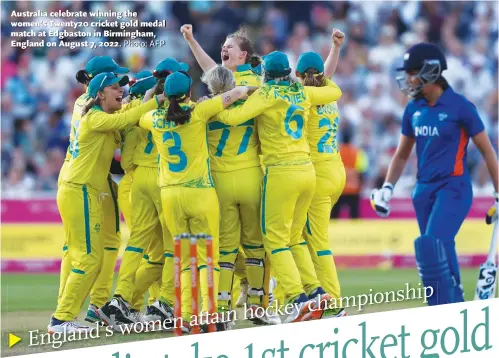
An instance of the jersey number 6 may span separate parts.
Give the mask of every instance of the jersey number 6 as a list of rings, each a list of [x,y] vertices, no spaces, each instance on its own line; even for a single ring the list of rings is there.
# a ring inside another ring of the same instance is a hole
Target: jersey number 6
[[[292,104],[286,113],[286,116],[284,122],[286,133],[296,140],[301,138],[303,134],[304,119],[302,115],[303,111],[304,111],[303,107]],[[296,122],[296,131],[291,128],[291,122]],[[301,113],[294,113],[301,110]]]
[[[174,140],[174,145],[168,148],[168,152],[170,156],[175,156],[179,157],[178,163],[174,163],[168,162],[168,167],[171,172],[181,172],[186,168],[187,164],[187,158],[185,153],[181,149],[181,139],[177,132],[165,132],[163,135],[163,143],[169,140]]]

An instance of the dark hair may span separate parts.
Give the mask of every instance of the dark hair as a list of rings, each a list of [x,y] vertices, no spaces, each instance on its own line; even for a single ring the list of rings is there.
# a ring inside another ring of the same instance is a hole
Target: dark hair
[[[90,82],[90,76],[86,70],[82,69],[77,72],[75,78],[76,76],[76,80],[80,83],[86,85]]]
[[[261,64],[262,60],[258,54],[254,51],[254,46],[247,33],[246,29],[242,28],[233,33],[228,35],[227,39],[231,38],[235,38],[238,42],[240,49],[247,52],[245,63],[249,64],[253,67],[256,67]]]
[[[444,91],[449,88],[449,85],[447,81],[444,77],[440,75],[438,79],[435,82],[435,84],[440,86]]]
[[[449,88],[449,84],[447,80],[441,75],[440,75],[435,82],[432,83],[441,87],[443,91],[447,90]],[[425,98],[421,90],[420,92],[413,98],[417,100]]]
[[[182,125],[186,123],[191,117],[192,112],[194,108],[190,107],[186,109],[184,109],[180,106],[180,102],[184,100],[187,97],[184,95],[182,96],[172,96],[168,97],[169,103],[165,120],[170,122],[174,122],[177,125]]]
[[[298,72],[298,76],[303,79],[303,85],[306,86],[320,87],[323,86],[324,82],[325,79],[323,74],[322,73],[318,73],[317,70],[311,68],[311,69],[306,70],[304,74]]]

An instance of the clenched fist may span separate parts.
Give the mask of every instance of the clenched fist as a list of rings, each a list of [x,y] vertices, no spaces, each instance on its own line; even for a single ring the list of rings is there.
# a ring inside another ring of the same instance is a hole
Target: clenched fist
[[[193,28],[191,24],[186,24],[182,26],[180,30],[184,37],[187,42],[191,41],[194,39],[193,34]]]
[[[336,47],[341,47],[343,43],[345,38],[345,34],[341,31],[340,30],[335,28],[332,33],[332,38],[333,42]]]

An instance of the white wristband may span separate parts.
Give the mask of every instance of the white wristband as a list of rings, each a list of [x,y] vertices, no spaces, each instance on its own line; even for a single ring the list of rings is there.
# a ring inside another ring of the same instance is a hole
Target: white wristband
[[[390,189],[392,192],[394,189],[394,185],[388,182],[385,182],[382,187],[382,188],[386,188],[385,187]]]

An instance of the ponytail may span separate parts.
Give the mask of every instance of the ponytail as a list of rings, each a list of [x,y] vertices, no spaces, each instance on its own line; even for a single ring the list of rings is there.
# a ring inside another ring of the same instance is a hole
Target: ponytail
[[[247,57],[246,63],[248,63],[250,64],[252,68],[258,67],[262,62],[262,61],[261,57],[257,54],[252,54],[252,55]]]
[[[90,82],[90,76],[86,70],[82,69],[77,72],[75,77],[76,77],[77,82],[86,85]]]
[[[83,116],[88,113],[91,108],[96,104],[97,100],[97,98],[90,98],[83,106],[81,110],[81,116]]]
[[[449,86],[448,82],[443,76],[439,76],[439,77],[435,82],[435,84],[439,85],[444,91],[449,88]]]
[[[193,107],[191,107],[184,109],[180,106],[180,102],[184,100],[186,96],[185,95],[181,96],[172,96],[168,97],[169,102],[167,113],[165,119],[166,121],[173,122],[177,125],[182,125],[190,120],[192,111],[193,111]]]
[[[324,82],[324,75],[321,73],[317,73],[316,69],[308,69],[305,73],[304,75],[306,76],[302,77],[303,75],[299,76],[303,79],[303,86],[319,87],[323,86]]]

